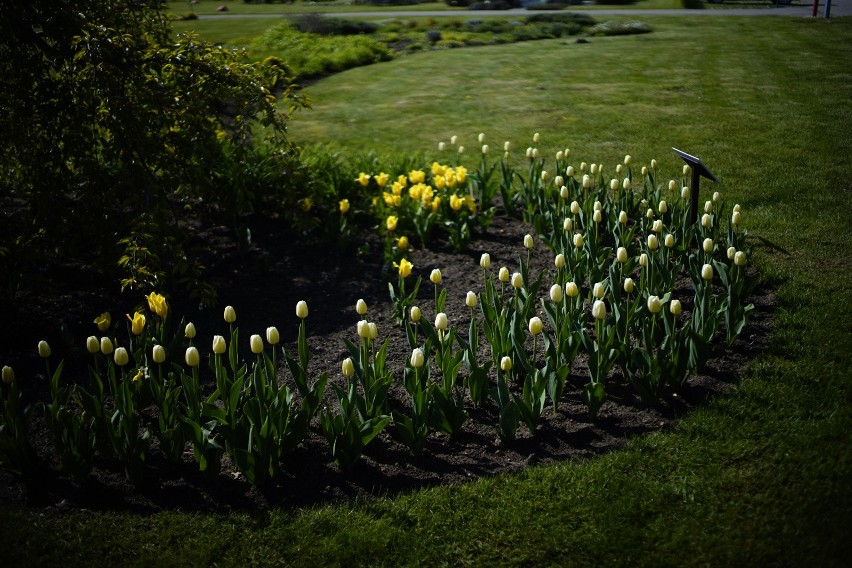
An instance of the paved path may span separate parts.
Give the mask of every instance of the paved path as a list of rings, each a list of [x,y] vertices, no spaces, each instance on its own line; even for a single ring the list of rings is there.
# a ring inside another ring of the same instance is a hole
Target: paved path
[[[709,16],[780,16],[811,17],[813,12],[813,3],[788,6],[769,6],[758,8],[738,8],[734,7],[722,9],[716,8],[700,10],[672,9],[668,10],[652,9],[604,9],[584,10],[580,8],[565,11],[586,12],[593,16],[632,16],[637,17],[655,15],[675,15],[700,17]],[[531,11],[523,9],[494,11],[411,11],[349,12],[329,13],[321,15],[353,18],[384,17],[388,18],[441,17],[460,15],[481,17],[500,16],[524,16],[551,11]],[[830,18],[852,16],[852,0],[832,0],[830,6]],[[278,18],[294,14],[213,14],[198,16],[201,19],[238,18],[254,18],[263,17]],[[819,0],[818,17],[824,17],[826,0]]]

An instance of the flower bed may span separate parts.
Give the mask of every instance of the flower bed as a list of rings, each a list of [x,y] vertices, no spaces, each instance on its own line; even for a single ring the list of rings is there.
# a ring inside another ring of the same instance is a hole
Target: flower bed
[[[451,255],[452,239],[438,240],[438,251],[423,249],[410,254],[413,268],[399,260],[392,302],[360,281],[347,288],[351,299],[304,294],[307,304],[296,304],[294,297],[252,304],[268,312],[237,327],[236,313],[226,309],[224,320],[204,312],[190,326],[177,318],[158,295],[149,296],[148,305],[125,324],[107,325],[89,344],[92,372],[77,386],[52,369],[52,396],[44,414],[48,428],[59,435],[58,457],[65,474],[90,479],[89,467],[116,472],[117,466],[156,504],[150,476],[152,466],[199,482],[198,469],[222,481],[217,465],[233,476],[264,487],[271,479],[274,499],[313,501],[377,485],[382,488],[428,483],[514,469],[532,461],[588,455],[621,443],[625,435],[658,429],[697,401],[718,361],[708,355],[729,356],[743,348],[732,333],[729,346],[718,345],[717,327],[728,311],[723,303],[743,309],[745,273],[743,235],[733,223],[728,231],[719,220],[725,210],[721,200],[708,200],[706,218],[694,226],[684,226],[686,211],[682,187],[657,183],[653,166],[632,179],[628,163],[617,186],[596,165],[569,172],[565,152],[556,161],[561,180],[544,172],[545,162],[532,153],[520,189],[503,188],[504,204],[526,218],[527,224],[498,215],[485,234],[461,247],[467,254]],[[398,242],[396,231],[406,225],[405,215],[397,215],[393,230],[382,229],[385,242]],[[429,274],[430,284],[404,291],[401,284]],[[315,314],[322,314],[321,337],[309,335]],[[316,495],[293,496],[292,489],[311,486]],[[731,310],[734,330],[744,314]],[[415,326],[411,319],[414,304],[421,314]],[[540,238],[523,237],[532,225]],[[485,158],[474,180],[482,182]],[[309,280],[322,271],[315,269],[304,273]],[[691,367],[693,383],[682,382]]]

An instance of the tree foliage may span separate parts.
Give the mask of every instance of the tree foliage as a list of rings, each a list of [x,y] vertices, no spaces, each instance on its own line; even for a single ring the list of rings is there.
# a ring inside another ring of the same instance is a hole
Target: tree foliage
[[[304,173],[295,150],[286,139],[286,123],[289,113],[308,104],[291,80],[288,68],[275,58],[252,64],[241,54],[211,45],[190,34],[172,37],[168,19],[155,1],[65,0],[8,0],[0,16],[0,63],[5,83],[0,95],[0,269],[7,298],[26,282],[56,263],[83,262],[122,282],[122,288],[184,287],[209,300],[213,291],[204,286],[198,251],[194,249],[184,222],[217,217],[246,235],[241,220],[262,205],[295,212]]]

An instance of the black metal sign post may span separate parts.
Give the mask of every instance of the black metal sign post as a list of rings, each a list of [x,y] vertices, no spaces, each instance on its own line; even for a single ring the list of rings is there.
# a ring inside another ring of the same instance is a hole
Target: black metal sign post
[[[718,183],[718,180],[697,157],[688,154],[675,148],[671,149],[678,155],[690,166],[692,175],[690,185],[691,211],[690,223],[694,225],[698,219],[699,193],[699,183],[701,176]]]

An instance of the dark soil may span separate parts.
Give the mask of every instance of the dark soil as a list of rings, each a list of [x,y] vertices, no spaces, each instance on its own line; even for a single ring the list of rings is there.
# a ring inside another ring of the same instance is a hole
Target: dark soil
[[[100,460],[86,482],[77,486],[59,472],[50,439],[39,417],[34,417],[32,439],[45,465],[35,477],[22,481],[0,472],[0,506],[51,509],[128,510],[148,513],[163,509],[222,513],[276,507],[298,507],[353,498],[361,499],[429,486],[459,484],[481,477],[518,471],[529,465],[586,459],[622,446],[628,438],[667,429],[692,409],[733,390],[748,363],[764,347],[771,330],[774,293],[761,284],[751,300],[756,307],[745,330],[730,348],[720,335],[704,373],[690,377],[679,393],[669,392],[655,408],[643,404],[617,371],[609,378],[607,400],[594,420],[589,419],[580,395],[587,371],[581,358],[575,364],[561,405],[555,413],[549,402],[534,434],[522,426],[514,443],[502,443],[495,432],[496,408],[492,400],[483,408],[468,407],[470,418],[454,439],[433,432],[423,453],[416,458],[394,437],[392,424],[370,445],[355,470],[344,473],[334,464],[317,422],[307,440],[287,459],[283,475],[263,490],[251,486],[225,459],[222,473],[212,481],[203,479],[188,451],[180,465],[170,464],[155,448],[143,483],[135,487],[125,480],[120,464]],[[240,256],[222,231],[204,235],[219,244],[215,263],[211,262],[212,280],[220,292],[220,305],[211,309],[174,299],[171,311],[195,322],[200,339],[228,333],[221,309],[228,304],[235,306],[244,343],[253,332],[263,335],[267,326],[276,325],[288,350],[292,348],[298,325],[294,310],[297,300],[306,300],[311,311],[307,321],[314,377],[326,370],[334,381],[341,381],[340,364],[347,354],[343,338],[357,342],[355,301],[363,297],[369,306],[369,317],[378,324],[380,342],[390,336],[389,359],[397,377],[410,353],[401,330],[392,321],[386,282],[382,278],[377,241],[368,260],[329,247],[300,243],[298,238],[285,237],[274,219],[264,219],[253,230],[255,244],[249,254]],[[47,296],[20,294],[0,333],[4,352],[0,364],[12,364],[29,399],[45,398],[47,390],[42,363],[34,358],[37,340],[48,339],[57,358],[83,361],[85,337],[97,332],[91,321],[99,312],[126,304],[129,299],[98,295],[98,275],[87,274],[83,267],[72,285]],[[434,319],[434,290],[428,278],[432,268],[441,268],[451,324],[466,332],[470,311],[463,303],[467,290],[480,291],[482,274],[478,264],[482,252],[489,252],[494,270],[504,265],[515,272],[527,227],[517,220],[497,215],[487,233],[476,238],[461,255],[444,246],[411,252],[415,276],[424,277],[418,300],[426,318]],[[533,271],[552,268],[553,255],[538,242],[531,263]],[[396,404],[408,406],[407,395],[399,386],[391,391]],[[200,340],[202,353],[209,352],[208,339]],[[69,364],[66,377],[82,371]],[[681,299],[692,295],[685,287]]]

